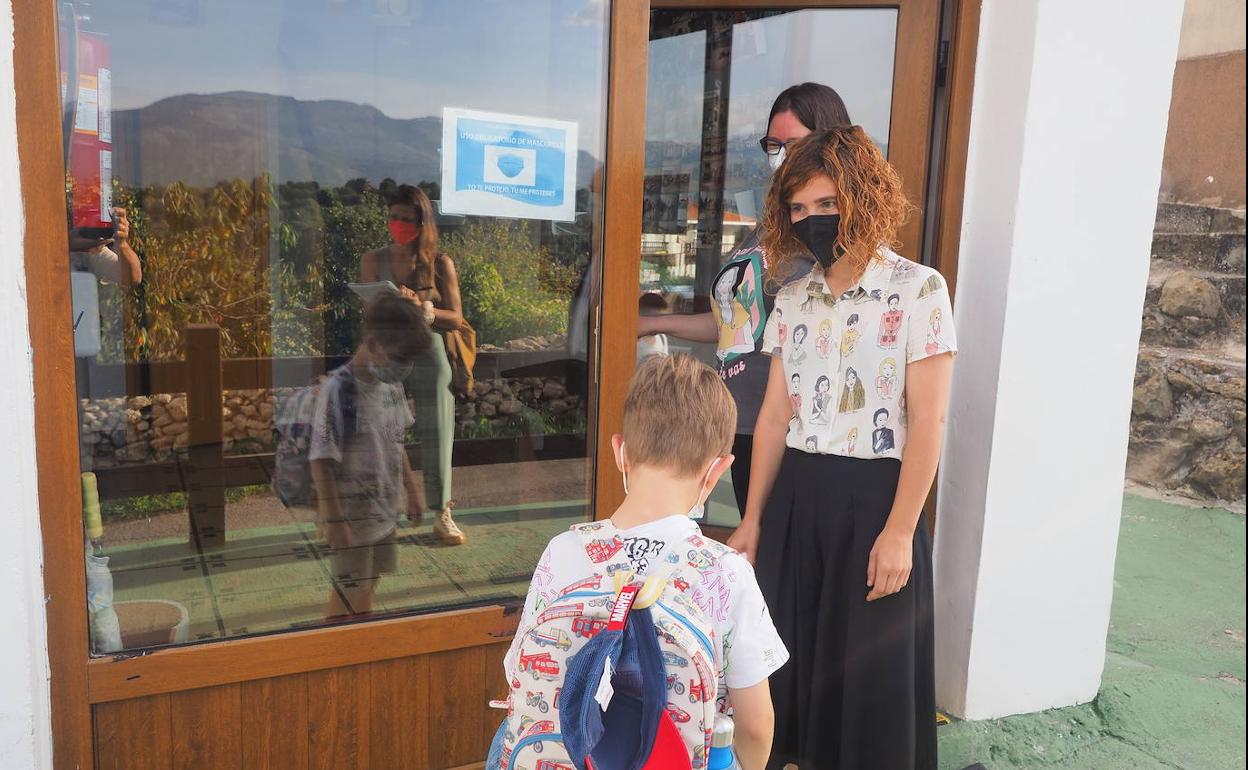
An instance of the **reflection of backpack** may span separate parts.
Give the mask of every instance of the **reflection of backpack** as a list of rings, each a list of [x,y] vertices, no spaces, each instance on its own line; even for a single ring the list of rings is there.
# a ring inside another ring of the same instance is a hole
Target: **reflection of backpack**
[[[315,486],[311,472],[309,453],[313,430],[316,405],[320,391],[335,377],[340,379],[338,406],[335,415],[337,433],[342,441],[356,430],[356,383],[350,369],[345,365],[320,381],[298,389],[288,395],[279,403],[274,422],[275,446],[272,488],[285,507],[315,507],[317,499]]]
[[[649,658],[637,653],[625,630],[623,648],[612,653],[612,705],[618,699],[625,708],[631,690],[667,693],[654,749],[646,768],[705,768],[717,704],[716,635],[709,620],[691,598],[702,582],[703,573],[715,567],[728,549],[696,534],[674,547],[665,563],[656,565],[645,579],[635,577],[619,533],[609,521],[574,526],[595,569],[592,575],[567,587],[537,614],[530,625],[516,631],[521,640],[508,701],[499,768],[571,768],[585,763],[570,760],[572,747],[621,746],[627,737],[612,741],[611,730],[617,723],[610,708],[605,715],[593,700],[601,679],[603,652],[588,643],[605,630],[618,630],[611,616],[619,596],[641,588],[633,607],[649,611],[636,625],[655,635],[658,650]],[[690,764],[674,764],[670,758],[659,759],[660,746],[682,745]],[[603,722],[602,728],[586,727],[582,714]],[[568,713],[568,725],[561,722],[560,707]],[[591,672],[586,683],[586,663],[592,655]],[[613,770],[594,756],[594,766]]]

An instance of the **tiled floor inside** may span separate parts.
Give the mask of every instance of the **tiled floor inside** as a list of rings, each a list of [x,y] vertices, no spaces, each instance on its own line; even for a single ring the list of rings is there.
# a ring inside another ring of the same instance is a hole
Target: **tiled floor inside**
[[[190,640],[208,640],[322,624],[331,589],[328,550],[311,523],[293,522],[285,525],[230,531],[224,548],[199,554],[182,537],[116,546],[107,550],[117,602],[155,599],[177,602],[188,610]],[[507,507],[457,510],[456,519],[469,538],[464,546],[447,547],[436,540],[427,523],[418,527],[404,524],[398,531],[398,564],[395,573],[381,576],[374,604],[374,612],[429,610],[524,597],[534,565],[548,540],[586,516],[587,505],[583,499]]]

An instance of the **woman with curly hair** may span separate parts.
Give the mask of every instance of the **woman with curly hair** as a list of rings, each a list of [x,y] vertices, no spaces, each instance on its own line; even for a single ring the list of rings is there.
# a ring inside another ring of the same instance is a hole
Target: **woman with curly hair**
[[[930,539],[919,518],[937,469],[956,342],[947,319],[931,334],[932,318],[950,319],[948,290],[938,273],[890,250],[910,209],[897,174],[865,132],[857,126],[815,133],[792,146],[769,191],[763,233],[770,277],[786,276],[794,261],[813,257],[817,263],[808,275],[786,284],[776,296],[776,311],[790,323],[858,330],[856,345],[833,345],[837,358],[808,357],[796,364],[776,324],[768,322],[763,346],[772,356],[768,385],[755,429],[750,488],[743,522],[729,543],[755,562],[759,582],[792,661],[771,678],[777,728],[770,768],[796,762],[802,770],[821,768],[936,768],[936,752]],[[822,379],[846,384],[838,409],[827,422],[795,419],[789,382],[816,383]],[[904,349],[906,364],[895,372],[896,388],[864,389],[858,372],[874,372]],[[861,433],[891,436],[889,441],[856,442]]]

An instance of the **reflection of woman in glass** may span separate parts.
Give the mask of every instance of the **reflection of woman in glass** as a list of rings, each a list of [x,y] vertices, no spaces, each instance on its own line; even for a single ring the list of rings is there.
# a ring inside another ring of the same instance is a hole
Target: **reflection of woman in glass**
[[[733,279],[735,299],[749,315],[749,324],[727,331],[723,328],[737,316],[720,303],[719,290],[715,291],[715,311],[695,314],[677,314],[639,319],[638,337],[662,332],[686,340],[718,344],[720,371],[737,405],[738,423],[733,449],[732,479],[739,510],[744,511],[749,480],[754,425],[766,386],[772,350],[762,350],[762,331],[774,306],[774,296],[779,284],[771,285],[763,275],[766,261],[759,244],[762,236],[761,228],[756,227],[745,238],[724,265],[712,285],[718,287],[724,276],[744,271],[746,277],[740,281]],[[786,89],[774,101],[767,121],[766,136],[759,140],[767,162],[773,173],[783,162],[787,146],[814,131],[850,125],[851,121],[841,97],[830,86],[814,83],[802,83]],[[804,272],[806,265],[795,265],[786,279],[796,278]],[[743,292],[736,289],[752,286],[752,302],[744,302]],[[780,337],[784,339],[786,329],[782,326]]]
[[[457,273],[450,257],[438,251],[438,236],[431,203],[424,192],[412,185],[399,185],[390,196],[388,206],[391,245],[361,256],[360,278],[362,282],[389,281],[395,284],[403,295],[420,306],[435,332],[457,329],[463,320]],[[452,457],[455,403],[450,387],[452,373],[442,336],[434,333],[432,348],[419,359],[404,385],[415,406],[417,438],[420,442],[425,505],[438,513],[432,529],[442,542],[457,545],[467,539],[452,518]]]

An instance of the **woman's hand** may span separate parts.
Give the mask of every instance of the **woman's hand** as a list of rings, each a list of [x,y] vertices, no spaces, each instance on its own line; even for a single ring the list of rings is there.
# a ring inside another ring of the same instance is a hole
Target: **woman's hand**
[[[907,533],[886,527],[877,538],[870,554],[867,571],[867,584],[869,590],[866,600],[870,602],[898,592],[907,585],[912,568],[913,542],[913,532]]]
[[[743,555],[752,566],[755,562],[756,552],[760,534],[760,527],[756,517],[745,517],[725,544]]]

